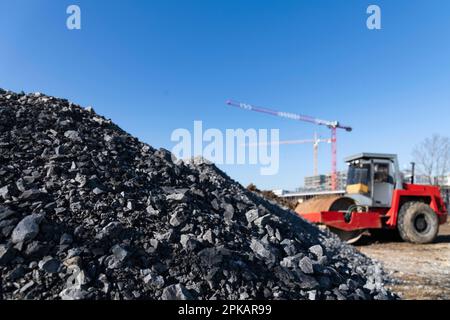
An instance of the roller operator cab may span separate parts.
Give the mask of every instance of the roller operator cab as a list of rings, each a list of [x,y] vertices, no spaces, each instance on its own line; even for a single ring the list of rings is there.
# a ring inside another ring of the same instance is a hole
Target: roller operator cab
[[[358,240],[365,231],[369,230],[373,231],[383,229],[398,230],[402,239],[409,242],[418,243],[429,243],[435,240],[439,230],[439,225],[446,222],[448,214],[438,187],[403,183],[403,177],[400,171],[397,156],[392,154],[361,153],[347,158],[348,170],[348,178],[345,196],[336,197],[316,198],[297,205],[296,212],[306,219],[312,222],[326,225],[344,240],[351,242]]]
[[[371,154],[363,153],[347,158],[346,161],[349,167],[348,170],[347,186],[346,191],[348,196],[356,201],[359,205],[371,207],[380,207],[387,208],[391,206],[392,202],[393,190],[403,189],[402,177],[398,165],[397,157],[395,155],[383,154]]]

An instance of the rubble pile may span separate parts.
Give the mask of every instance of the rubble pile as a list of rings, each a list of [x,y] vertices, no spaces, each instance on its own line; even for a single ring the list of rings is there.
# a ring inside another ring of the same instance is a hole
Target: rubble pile
[[[394,298],[383,286],[384,274],[379,265],[328,233],[324,233],[295,215],[245,189],[213,165],[201,159],[178,161],[165,149],[157,150],[126,133],[109,120],[96,114],[92,108],[82,108],[65,100],[38,94],[21,94],[0,90],[0,298],[7,299],[387,299]]]

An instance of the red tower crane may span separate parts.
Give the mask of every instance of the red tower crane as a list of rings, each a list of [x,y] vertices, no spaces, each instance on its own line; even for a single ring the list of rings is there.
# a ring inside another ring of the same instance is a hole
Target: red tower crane
[[[231,100],[227,100],[227,105],[237,107],[242,109],[271,115],[298,121],[307,122],[318,125],[328,127],[331,131],[332,160],[332,190],[337,190],[337,129],[342,129],[348,132],[352,131],[351,127],[342,125],[337,121],[329,121],[303,115],[300,115],[288,112],[282,112],[266,108],[256,106],[249,104],[244,103]]]

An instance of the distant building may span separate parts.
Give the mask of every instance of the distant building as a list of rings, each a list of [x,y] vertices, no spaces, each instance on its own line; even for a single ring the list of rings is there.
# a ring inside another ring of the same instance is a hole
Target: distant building
[[[428,176],[427,175],[415,174],[414,179],[414,183],[417,184],[426,185],[430,185],[430,181]],[[411,175],[411,170],[406,170],[402,172],[403,180],[404,183],[411,183],[411,179],[412,173]]]
[[[301,190],[314,191],[326,191],[332,189],[332,178],[331,174],[327,175],[321,175],[305,177],[304,182],[304,188]],[[346,188],[347,180],[347,172],[337,172],[337,190],[343,190]]]
[[[304,180],[304,189],[309,190],[325,190],[327,186],[326,183],[326,175],[316,175],[318,176],[313,176],[305,177]]]
[[[441,186],[446,186],[450,187],[450,174],[438,177],[433,177],[432,180],[433,183],[430,183],[430,181],[429,176],[421,174],[415,174],[414,181],[415,185],[416,184],[428,185],[433,184]],[[403,180],[406,184],[411,182],[411,170],[407,170],[403,172]]]
[[[450,174],[443,176],[437,178],[437,184],[441,186],[445,186],[450,187]]]
[[[340,190],[345,190],[347,185],[347,172],[338,172],[337,175],[337,189]],[[330,188],[331,186],[331,177],[330,179]]]

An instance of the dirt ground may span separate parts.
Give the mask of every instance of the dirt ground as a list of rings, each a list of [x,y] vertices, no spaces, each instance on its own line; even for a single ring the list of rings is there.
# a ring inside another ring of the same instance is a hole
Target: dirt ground
[[[389,273],[393,279],[393,283],[389,285],[390,289],[404,299],[423,300],[433,299],[434,300],[450,300],[450,224],[441,226],[439,236],[436,243],[425,245],[416,245],[393,240],[375,240],[371,238],[364,244],[357,245],[358,249],[368,256],[381,262]]]

